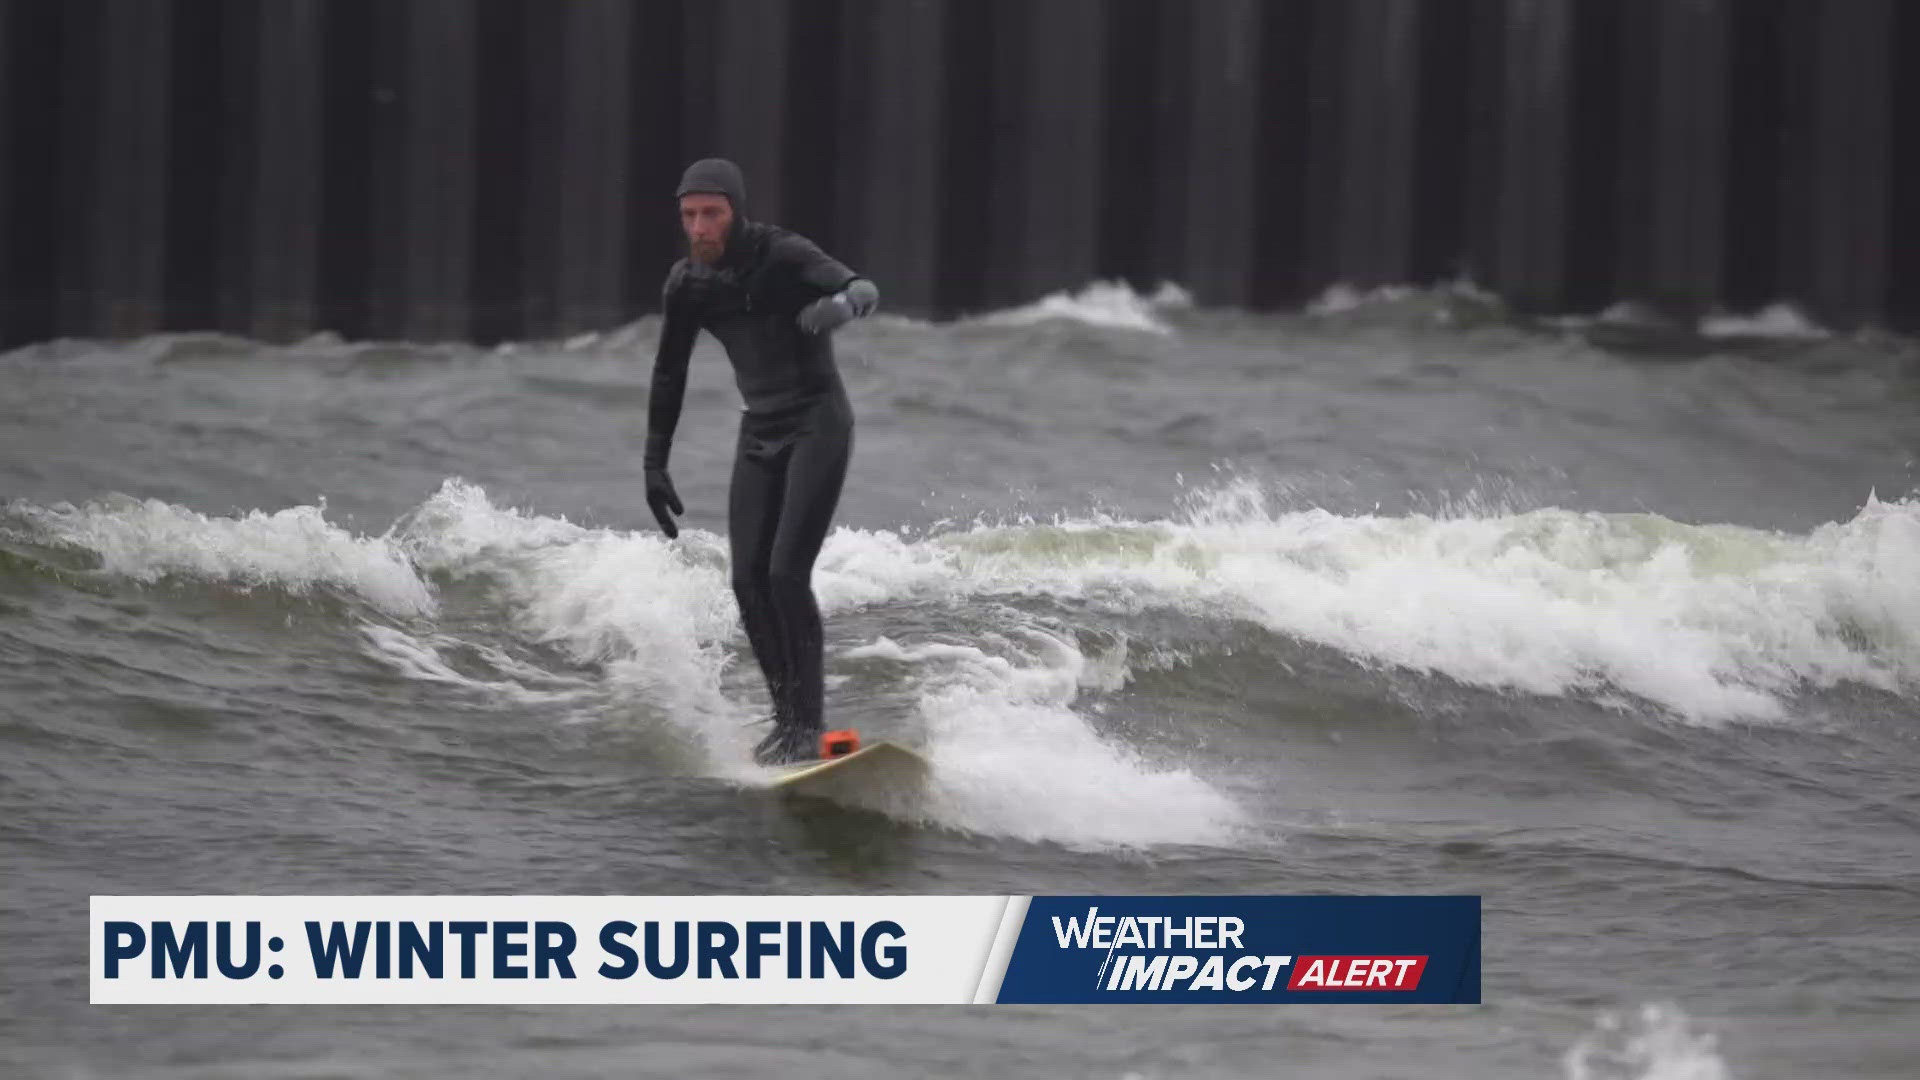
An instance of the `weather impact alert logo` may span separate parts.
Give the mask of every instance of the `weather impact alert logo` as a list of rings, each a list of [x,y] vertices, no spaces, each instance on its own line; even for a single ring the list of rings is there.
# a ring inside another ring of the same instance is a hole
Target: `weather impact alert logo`
[[[1322,955],[1300,957],[1297,966],[1293,955],[1244,953],[1245,920],[1235,916],[1100,915],[1098,905],[1089,907],[1084,918],[1051,916],[1058,947],[1106,951],[1095,980],[1106,990],[1193,990],[1272,991],[1283,970],[1294,969],[1285,985],[1288,990],[1351,990],[1374,989],[1409,992],[1417,990],[1428,956]]]
[[[1221,896],[1217,897],[1035,897],[1031,904],[997,998],[1000,1002],[1187,1001],[1262,1002],[1300,1000],[1475,1002],[1479,1000],[1479,902],[1477,897],[1323,897]]]

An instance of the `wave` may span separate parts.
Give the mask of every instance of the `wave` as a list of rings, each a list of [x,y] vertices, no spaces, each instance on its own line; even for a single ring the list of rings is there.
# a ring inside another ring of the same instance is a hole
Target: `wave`
[[[1260,484],[1239,479],[1193,491],[1177,518],[1135,522],[1104,517],[980,524],[924,536],[840,527],[827,539],[814,576],[823,611],[932,600],[959,604],[1007,595],[1035,596],[1123,615],[1154,607],[1256,622],[1278,633],[1333,647],[1361,660],[1443,675],[1466,684],[1545,695],[1622,690],[1692,719],[1777,718],[1794,692],[1851,682],[1893,693],[1909,693],[1920,676],[1920,499],[1868,500],[1853,518],[1799,534],[1562,509],[1393,516],[1274,509]],[[643,686],[710,685],[736,629],[723,537],[691,529],[673,544],[650,532],[626,533],[493,506],[481,489],[455,478],[381,536],[358,536],[324,520],[324,507],[306,506],[220,518],[149,499],[44,508],[12,503],[6,516],[34,539],[88,550],[106,572],[145,582],[173,574],[298,592],[325,584],[358,596],[392,617],[431,617],[439,607],[434,577],[487,576],[515,633]]]
[[[1453,517],[1342,515],[1320,510],[1271,512],[1258,485],[1240,481],[1198,493],[1186,522],[1065,522],[1016,528],[984,528],[935,540],[969,588],[1072,596],[1127,609],[1166,603],[1205,616],[1251,619],[1276,632],[1327,645],[1360,659],[1443,675],[1467,684],[1546,695],[1624,691],[1690,719],[1779,718],[1796,691],[1852,682],[1895,693],[1910,692],[1920,677],[1920,501],[1868,502],[1853,519],[1796,535],[1725,525],[1690,525],[1650,514],[1599,514],[1553,509]]]
[[[325,520],[322,506],[217,518],[156,501],[113,500],[81,507],[11,506],[10,517],[38,543],[73,546],[93,553],[103,573],[145,583],[174,577],[250,589],[265,585],[296,594],[325,584],[369,603],[371,610],[353,619],[361,650],[406,677],[460,688],[511,705],[613,699],[639,702],[703,746],[709,775],[751,783],[759,773],[749,762],[751,702],[725,692],[730,667],[752,668],[739,639],[722,538],[691,529],[672,543],[655,534],[592,528],[494,505],[479,487],[454,479],[380,536],[357,536]],[[1070,630],[1004,622],[951,649],[879,640],[847,651],[846,662],[887,663],[911,690],[914,730],[938,765],[938,781],[919,804],[880,807],[901,816],[984,832],[1077,844],[1124,845],[1222,840],[1238,821],[1232,803],[1183,767],[1145,761],[1122,744],[1099,737],[1076,707],[1081,690],[1112,685],[1119,674],[1082,654]],[[446,587],[479,582],[498,630],[598,673],[598,684],[537,668],[501,649],[439,625]],[[911,557],[888,570],[871,564],[865,573],[823,572],[820,583],[828,611],[915,595]],[[879,551],[858,534],[842,533],[829,543],[829,558]]]
[[[1452,329],[1504,326],[1580,334],[1603,347],[1702,354],[1746,346],[1772,355],[1829,342],[1910,346],[1912,340],[1871,328],[1842,334],[1820,324],[1796,304],[1781,300],[1747,313],[1717,310],[1692,319],[1676,319],[1638,302],[1618,302],[1597,313],[1517,316],[1499,295],[1466,277],[1428,284],[1400,283],[1362,287],[1335,281],[1301,307],[1283,311],[1207,308],[1205,314],[1293,318],[1340,326]],[[485,347],[458,341],[346,340],[326,330],[291,343],[264,342],[219,332],[174,332],[129,339],[60,338],[26,345],[11,352],[36,362],[100,360],[103,356],[140,364],[222,361],[312,363],[337,372],[423,362],[500,358],[607,355],[626,361],[650,351],[659,334],[660,316],[650,312],[613,327],[579,332],[563,338],[532,338]],[[1166,337],[1175,333],[1169,314],[1200,310],[1192,292],[1167,280],[1145,293],[1121,281],[1095,279],[1076,289],[1059,290],[1007,308],[934,320],[884,309],[852,334],[942,332],[950,328],[1022,328],[1064,324]]]
[[[1853,518],[1801,534],[1554,509],[1506,513],[1480,505],[1454,514],[1386,516],[1269,507],[1267,490],[1242,478],[1193,491],[1178,515],[1148,522],[1101,518],[986,523],[924,535],[841,527],[827,539],[814,578],[828,620],[865,608],[910,627],[837,647],[829,669],[881,666],[942,777],[924,803],[886,811],[985,832],[1090,844],[1227,843],[1242,822],[1233,801],[1185,760],[1150,760],[1100,728],[1105,698],[1180,642],[1126,638],[1129,617],[1168,609],[1207,623],[1237,622],[1336,649],[1363,664],[1396,666],[1496,690],[1546,695],[1634,696],[1687,720],[1781,719],[1799,691],[1851,682],[1902,695],[1920,685],[1920,501],[1868,502]],[[115,499],[80,507],[10,504],[3,521],[16,537],[91,552],[100,573],[148,583],[171,575],[249,588],[335,589],[368,605],[353,618],[363,651],[411,678],[458,684],[513,705],[596,694],[637,702],[702,746],[708,775],[747,783],[758,680],[738,632],[723,537],[690,528],[676,542],[495,506],[479,487],[454,478],[379,536],[359,536],[325,520],[323,506],[213,517],[154,500]],[[482,630],[531,648],[514,653],[443,623],[448,591],[464,581]],[[523,656],[558,657],[570,671],[546,672]]]
[[[271,512],[256,510],[234,517],[211,516],[159,500],[118,496],[77,506],[63,503],[46,508],[18,500],[7,505],[2,518],[8,531],[29,542],[84,552],[97,560],[97,570],[147,584],[172,577],[214,582],[244,590],[267,587],[298,595],[329,587],[361,598],[393,615],[431,615],[436,609],[435,597],[404,552],[388,536],[358,537],[326,521],[324,506],[298,506]]]
[[[1029,304],[977,316],[967,321],[977,325],[1023,327],[1056,320],[1078,323],[1098,328],[1136,331],[1168,336],[1173,331],[1162,316],[1167,312],[1192,308],[1192,297],[1184,288],[1164,281],[1154,293],[1143,296],[1122,282],[1094,281],[1077,292],[1055,292]]]

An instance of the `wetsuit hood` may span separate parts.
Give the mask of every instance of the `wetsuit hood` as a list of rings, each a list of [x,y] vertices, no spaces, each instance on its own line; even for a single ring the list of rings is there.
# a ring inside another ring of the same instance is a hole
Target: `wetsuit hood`
[[[693,193],[720,194],[727,198],[732,209],[733,221],[726,238],[721,264],[733,263],[741,254],[747,225],[744,175],[733,161],[722,158],[706,158],[695,162],[686,168],[676,191],[676,198]]]

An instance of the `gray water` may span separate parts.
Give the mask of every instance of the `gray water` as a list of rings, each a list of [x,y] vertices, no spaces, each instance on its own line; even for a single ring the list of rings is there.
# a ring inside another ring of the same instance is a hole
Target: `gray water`
[[[1518,327],[1458,292],[1371,296],[1282,317],[1188,310],[1176,297],[1096,291],[940,326],[884,318],[843,331],[839,353],[859,423],[847,492],[814,578],[827,618],[830,721],[924,743],[936,766],[924,798],[865,807],[779,802],[743,761],[766,704],[726,587],[724,496],[738,405],[723,356],[700,345],[673,462],[688,514],[674,543],[652,528],[637,475],[655,321],[606,335],[497,349],[311,341],[283,348],[210,335],[45,344],[0,356],[0,1064],[30,1076],[755,1075],[778,1068],[800,1076],[1912,1077],[1920,1042],[1920,360],[1910,343],[1759,321],[1681,355],[1605,352],[1587,327]],[[1476,893],[1485,897],[1484,1006],[1382,1008],[129,1008],[86,1004],[86,897],[114,893],[1089,892]]]

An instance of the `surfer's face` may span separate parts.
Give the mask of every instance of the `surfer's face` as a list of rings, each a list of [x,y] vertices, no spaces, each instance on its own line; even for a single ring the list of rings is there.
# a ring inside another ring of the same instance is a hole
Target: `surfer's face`
[[[731,204],[724,195],[705,193],[691,193],[680,198],[681,223],[688,240],[691,255],[697,261],[708,264],[716,263],[724,252],[726,236],[733,220]]]

